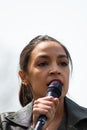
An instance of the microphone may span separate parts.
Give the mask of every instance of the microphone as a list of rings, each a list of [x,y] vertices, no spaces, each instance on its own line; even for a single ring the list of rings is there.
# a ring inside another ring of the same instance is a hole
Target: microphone
[[[57,81],[54,81],[50,83],[47,89],[46,97],[47,96],[53,96],[55,98],[59,98],[61,96],[62,90],[62,86],[61,82]],[[43,125],[44,125],[47,119],[48,118],[44,115],[41,115],[38,120],[36,126],[34,130],[41,130]]]

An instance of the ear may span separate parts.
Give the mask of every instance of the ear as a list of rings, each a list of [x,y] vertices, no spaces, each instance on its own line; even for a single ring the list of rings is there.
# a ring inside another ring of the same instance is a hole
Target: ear
[[[19,73],[18,73],[21,79],[23,84],[27,85],[28,83],[27,76],[26,72],[25,74],[22,70],[19,70]]]

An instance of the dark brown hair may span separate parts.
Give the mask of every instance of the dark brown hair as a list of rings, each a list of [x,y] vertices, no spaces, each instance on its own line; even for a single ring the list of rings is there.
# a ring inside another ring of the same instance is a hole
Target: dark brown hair
[[[38,44],[44,41],[52,41],[56,42],[62,46],[65,51],[66,54],[68,59],[69,59],[69,60],[71,67],[71,71],[73,69],[72,60],[69,52],[66,47],[57,40],[47,35],[40,35],[31,40],[27,46],[23,49],[20,55],[20,60],[19,65],[20,63],[20,68],[23,72],[27,72],[27,67],[31,54],[33,50],[37,45]],[[21,83],[21,87],[19,93],[19,99],[22,106],[24,106],[28,104],[28,103],[32,101],[33,98],[31,90],[28,84],[26,87],[25,85]]]

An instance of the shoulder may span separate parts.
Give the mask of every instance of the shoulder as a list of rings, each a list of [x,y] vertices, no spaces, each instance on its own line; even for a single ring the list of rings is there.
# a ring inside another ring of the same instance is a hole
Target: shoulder
[[[68,110],[75,112],[78,114],[82,114],[80,115],[83,116],[85,115],[87,118],[87,108],[84,107],[77,104],[77,103],[70,99],[66,97],[65,98],[65,104]]]
[[[15,113],[16,112],[3,112],[5,113],[1,113],[0,116],[0,122],[6,121],[6,117],[11,115]]]
[[[70,99],[66,97],[65,98],[65,107],[67,112],[68,120],[68,124],[71,125],[75,126],[80,129],[81,128],[87,128],[87,108],[81,106],[76,103]],[[84,129],[81,129],[82,130]]]
[[[2,130],[3,123],[4,125],[6,123],[7,125],[8,121],[6,118],[8,116],[16,112],[3,112],[5,113],[1,113],[0,116],[0,130]]]
[[[7,124],[15,126],[28,127],[30,126],[30,124],[32,113],[32,104],[33,106],[32,102],[30,103],[18,111],[16,112],[9,112],[1,113],[0,116],[0,126],[1,128],[2,124],[8,123]]]

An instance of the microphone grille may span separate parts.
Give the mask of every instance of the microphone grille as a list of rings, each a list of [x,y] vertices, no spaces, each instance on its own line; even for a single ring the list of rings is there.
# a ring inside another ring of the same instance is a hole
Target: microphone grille
[[[47,89],[47,93],[49,93],[51,92],[51,95],[50,96],[56,97],[60,97],[62,92],[62,84],[61,83],[57,81],[52,81],[54,82],[51,82]],[[50,94],[46,94],[48,95]]]

